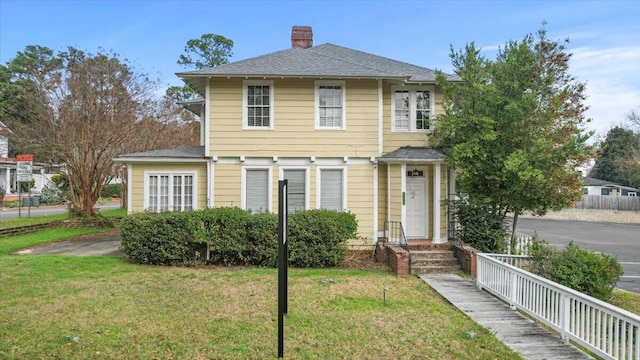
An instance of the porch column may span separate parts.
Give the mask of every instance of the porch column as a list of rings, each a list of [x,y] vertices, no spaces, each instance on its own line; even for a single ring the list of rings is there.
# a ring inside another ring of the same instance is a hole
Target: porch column
[[[440,232],[440,228],[441,216],[440,209],[441,197],[440,193],[441,189],[441,164],[436,162],[433,166],[434,169],[433,174],[433,232],[432,241],[435,243],[441,243],[442,241]]]

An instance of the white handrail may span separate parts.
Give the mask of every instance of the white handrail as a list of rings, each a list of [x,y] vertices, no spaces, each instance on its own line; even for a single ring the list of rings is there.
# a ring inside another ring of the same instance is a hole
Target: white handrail
[[[477,286],[508,302],[512,308],[521,310],[560,333],[563,339],[570,339],[605,359],[640,360],[640,316],[523,270],[510,264],[519,264],[527,257],[495,254],[477,254]]]

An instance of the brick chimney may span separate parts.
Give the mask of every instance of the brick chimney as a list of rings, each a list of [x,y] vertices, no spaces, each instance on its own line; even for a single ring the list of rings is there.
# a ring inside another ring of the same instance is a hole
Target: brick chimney
[[[291,34],[291,42],[293,48],[300,48],[305,49],[309,48],[313,46],[313,37],[312,28],[309,26],[293,26]]]

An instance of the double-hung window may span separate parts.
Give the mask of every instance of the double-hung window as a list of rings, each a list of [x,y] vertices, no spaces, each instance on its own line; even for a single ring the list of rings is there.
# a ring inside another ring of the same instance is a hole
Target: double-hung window
[[[271,208],[270,204],[271,196],[271,168],[244,168],[243,185],[243,208],[250,210],[255,213],[260,212],[270,212]]]
[[[344,81],[315,81],[315,88],[316,110],[316,129],[345,129],[346,121],[346,112],[345,101],[346,97]]]
[[[243,82],[243,129],[273,129],[273,124],[274,92],[273,81],[252,81],[248,80]]]
[[[346,169],[342,168],[320,168],[318,171],[318,189],[317,208],[341,211],[346,210]]]
[[[194,185],[195,173],[147,173],[145,177],[145,209],[153,212],[174,211],[190,211],[194,209],[195,199],[195,187]]]
[[[392,115],[392,130],[395,132],[423,132],[433,130],[433,110],[434,106],[433,91],[433,87],[399,86],[392,87]]]
[[[287,201],[288,211],[293,212],[307,209],[307,169],[301,168],[282,169],[282,179],[288,180]]]

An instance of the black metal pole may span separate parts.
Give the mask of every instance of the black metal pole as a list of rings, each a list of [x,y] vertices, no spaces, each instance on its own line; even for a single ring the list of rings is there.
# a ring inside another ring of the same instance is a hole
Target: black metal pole
[[[287,311],[287,275],[288,260],[287,241],[287,180],[281,180],[279,183],[278,197],[279,201],[278,212],[278,358],[283,358],[284,354],[284,316]]]

